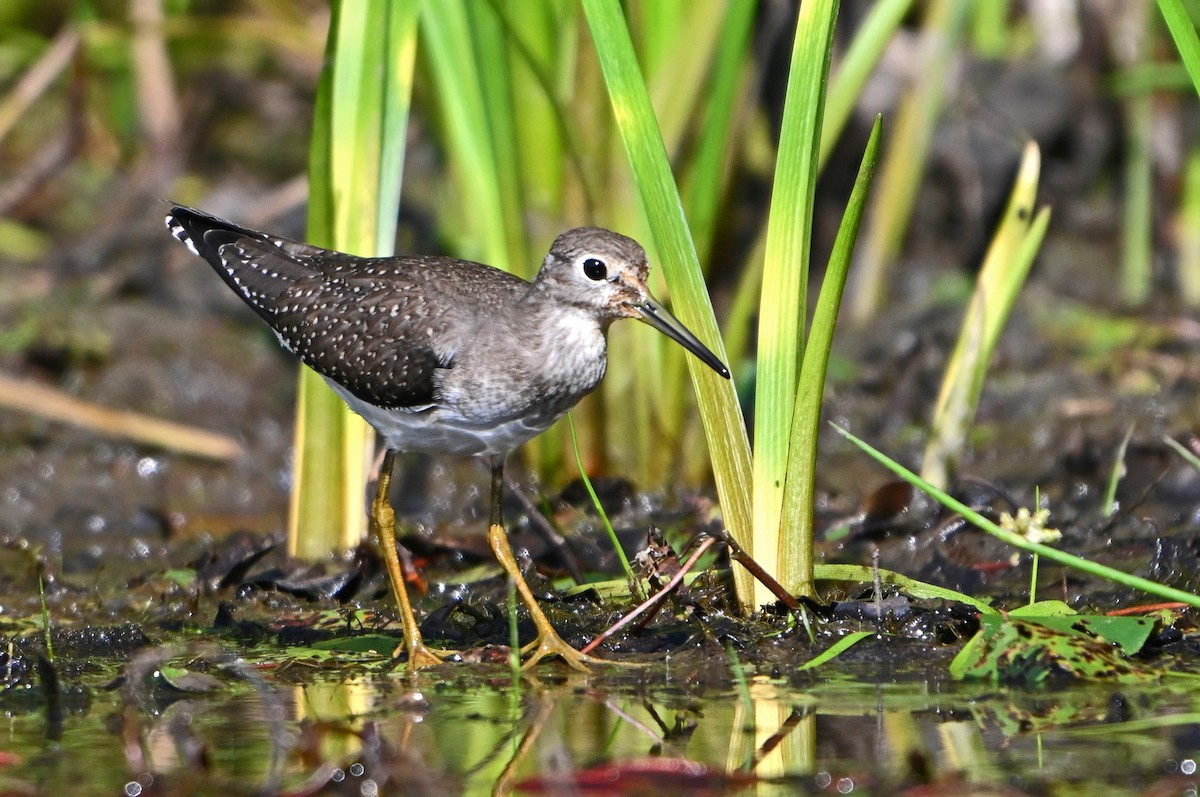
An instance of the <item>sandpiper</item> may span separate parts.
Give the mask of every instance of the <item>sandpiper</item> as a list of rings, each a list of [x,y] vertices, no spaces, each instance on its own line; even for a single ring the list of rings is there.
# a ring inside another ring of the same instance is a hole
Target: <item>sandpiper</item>
[[[275,331],[283,346],[324,377],[330,387],[377,430],[387,446],[372,506],[372,528],[386,561],[393,592],[401,610],[409,668],[438,664],[442,657],[425,646],[412,612],[395,548],[394,515],[387,496],[396,453],[409,452],[490,456],[492,471],[489,543],[500,564],[513,579],[539,634],[522,652],[533,651],[525,667],[554,654],[580,670],[592,659],[565,643],[545,617],[521,575],[500,520],[504,455],[549,427],[601,381],[606,369],[606,332],[613,320],[639,318],[678,342],[723,377],[730,378],[726,366],[651,296],[646,286],[648,266],[645,250],[633,239],[595,226],[570,229],[556,239],[532,283],[488,265],[441,256],[358,257],[251,230],[188,207],[173,206],[165,219],[171,234],[204,260]]]

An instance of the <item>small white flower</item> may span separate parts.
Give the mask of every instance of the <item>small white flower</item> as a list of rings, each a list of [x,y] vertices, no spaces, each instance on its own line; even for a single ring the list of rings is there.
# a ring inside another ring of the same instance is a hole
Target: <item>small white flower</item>
[[[1049,508],[1043,508],[1031,514],[1027,508],[1021,506],[1015,518],[1007,512],[1000,513],[1000,526],[1006,530],[1019,535],[1031,542],[1042,544],[1052,544],[1059,541],[1062,536],[1061,531],[1045,526],[1049,516]]]

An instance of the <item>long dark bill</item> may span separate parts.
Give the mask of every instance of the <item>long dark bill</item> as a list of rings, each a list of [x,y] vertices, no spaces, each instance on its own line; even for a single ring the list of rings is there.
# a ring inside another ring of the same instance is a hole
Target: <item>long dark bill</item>
[[[727,379],[731,378],[729,370],[703,343],[660,304],[653,299],[647,298],[643,301],[632,305],[639,313],[641,320],[686,348],[717,373]]]

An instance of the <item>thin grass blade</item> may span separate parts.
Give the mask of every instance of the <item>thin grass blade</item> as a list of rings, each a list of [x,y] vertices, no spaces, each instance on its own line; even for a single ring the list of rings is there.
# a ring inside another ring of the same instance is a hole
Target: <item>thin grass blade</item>
[[[1158,5],[1197,94],[1200,95],[1200,38],[1197,34],[1196,27],[1188,13],[1183,0],[1158,0]]]
[[[942,488],[948,487],[965,444],[983,387],[991,357],[1007,318],[1037,253],[1049,222],[1048,208],[1033,216],[1040,169],[1040,155],[1036,143],[1029,142],[1006,209],[989,247],[961,328],[959,339],[946,368],[933,417],[930,435],[923,459],[922,478]]]
[[[319,245],[366,255],[391,255],[394,241],[412,76],[419,0],[401,2],[339,2],[334,5],[325,66],[319,83],[310,160],[309,240]],[[294,481],[289,514],[289,553],[314,559],[356,545],[366,532],[366,518],[363,505],[372,438],[370,428],[347,408],[313,371],[301,368],[295,442]]]
[[[850,316],[856,324],[868,323],[885,300],[888,275],[906,232],[936,124],[946,95],[946,78],[973,4],[962,0],[934,0],[928,7],[922,33],[920,62],[913,70],[917,81],[899,105],[870,213],[871,221],[866,232],[851,291]]]
[[[815,595],[813,570],[815,562],[813,551],[815,479],[818,434],[825,380],[835,326],[861,220],[866,206],[878,156],[882,123],[878,116],[873,126],[853,189],[835,241],[822,284],[804,353],[792,424],[783,507],[784,526],[777,542],[779,569],[776,576],[790,593],[811,596]]]
[[[753,503],[754,555],[766,572],[778,574],[780,565],[778,550],[792,426],[803,351],[807,285],[819,139],[838,3],[834,0],[819,0],[801,4],[794,41],[769,216],[759,316],[753,472]],[[755,603],[773,601],[773,596],[761,585],[756,586]]]
[[[682,209],[680,198],[618,0],[584,0],[583,4],[619,130],[628,155],[636,183],[644,205],[663,272],[672,294],[674,314],[721,358],[726,357]],[[687,358],[688,366],[697,395],[725,525],[739,542],[751,552],[749,498],[745,488],[750,479],[750,453],[744,423],[733,385],[693,358]],[[738,598],[747,608],[752,592],[751,580],[746,572],[734,571]]]
[[[926,493],[945,507],[959,514],[972,524],[1009,545],[1055,562],[1167,600],[1177,601],[1200,609],[1200,596],[1120,571],[1040,543],[1031,542],[1024,537],[1003,528],[891,459],[843,428],[833,425],[837,432],[903,480]]]
[[[874,3],[831,77],[822,128],[818,167],[823,167],[837,142],[869,77],[902,21],[913,5],[913,0],[882,0]]]

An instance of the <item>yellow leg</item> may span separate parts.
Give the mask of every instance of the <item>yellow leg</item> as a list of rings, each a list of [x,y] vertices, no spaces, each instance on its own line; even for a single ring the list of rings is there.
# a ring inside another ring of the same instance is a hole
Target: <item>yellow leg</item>
[[[414,670],[442,663],[442,658],[425,645],[411,608],[395,542],[394,513],[388,497],[395,456],[395,452],[388,450],[383,461],[372,506],[372,523],[379,547],[382,552],[394,596],[400,611],[403,628],[404,641],[392,654],[397,657],[403,647],[407,655],[408,669]]]
[[[543,613],[521,573],[503,527],[497,524],[489,526],[488,540],[495,557],[513,582],[538,631],[536,639],[522,649],[522,654],[533,649],[533,653],[523,665],[523,669],[531,668],[544,657],[558,655],[571,667],[589,673],[588,664],[609,664],[614,663],[583,654],[562,639]]]

